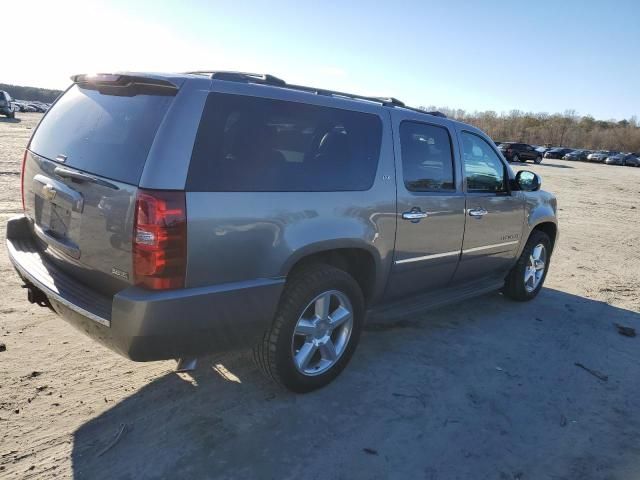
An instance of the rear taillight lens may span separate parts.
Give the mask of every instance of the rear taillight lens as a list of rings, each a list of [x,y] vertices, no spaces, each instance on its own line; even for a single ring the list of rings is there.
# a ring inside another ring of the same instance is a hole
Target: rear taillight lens
[[[133,245],[133,265],[135,283],[148,288],[156,290],[183,288],[185,284],[187,244],[186,209],[185,192],[167,191],[139,190],[136,199]]]
[[[21,171],[20,181],[21,193],[22,207],[24,212],[26,210],[25,205],[25,201],[24,186],[25,180],[24,176],[25,172],[25,168],[28,152],[29,151],[25,150],[22,162]]]
[[[510,148],[509,148],[505,151],[509,154],[513,153],[512,152],[512,149]]]

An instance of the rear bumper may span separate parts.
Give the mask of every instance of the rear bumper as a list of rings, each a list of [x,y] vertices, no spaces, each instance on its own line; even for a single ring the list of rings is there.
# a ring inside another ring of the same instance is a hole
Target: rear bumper
[[[131,360],[145,361],[175,358],[227,351],[254,345],[258,341],[273,319],[285,279],[262,279],[212,286],[164,291],[151,291],[132,286],[111,297],[103,296],[76,281],[52,265],[40,251],[33,238],[28,219],[22,215],[9,220],[7,227],[7,246],[9,258],[22,279],[43,292],[59,315],[94,339]]]

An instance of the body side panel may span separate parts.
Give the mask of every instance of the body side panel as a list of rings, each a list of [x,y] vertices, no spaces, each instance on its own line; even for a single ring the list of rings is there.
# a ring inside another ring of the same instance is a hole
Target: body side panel
[[[295,263],[309,254],[339,248],[361,248],[371,253],[376,263],[376,271],[372,299],[373,303],[382,294],[393,257],[395,234],[395,169],[389,116],[385,109],[374,103],[350,101],[260,85],[250,85],[232,82],[212,81],[216,91],[246,95],[258,95],[270,98],[348,109],[377,115],[382,123],[381,147],[377,170],[372,187],[365,191],[307,192],[187,192],[188,242],[187,286],[192,287],[261,278],[279,278],[285,276]]]
[[[464,230],[464,219],[465,200],[462,188],[462,177],[458,159],[459,155],[456,133],[453,122],[445,118],[422,114],[408,110],[395,109],[391,111],[393,123],[394,145],[396,156],[397,186],[397,222],[396,245],[393,265],[385,299],[399,298],[414,293],[423,293],[446,286],[455,272],[459,259]],[[408,190],[405,185],[404,168],[401,149],[400,128],[403,122],[411,122],[429,127],[438,127],[446,129],[450,138],[454,177],[454,190],[416,192]],[[416,222],[409,221],[402,218],[403,213],[418,209],[429,216]]]
[[[557,200],[551,193],[542,190],[534,192],[519,192],[523,195],[525,203],[525,221],[523,224],[522,240],[519,246],[517,256],[519,257],[525,245],[528,238],[537,225],[544,223],[553,223],[556,227],[556,236],[554,242],[554,247],[557,243],[559,238],[559,232],[557,214]]]

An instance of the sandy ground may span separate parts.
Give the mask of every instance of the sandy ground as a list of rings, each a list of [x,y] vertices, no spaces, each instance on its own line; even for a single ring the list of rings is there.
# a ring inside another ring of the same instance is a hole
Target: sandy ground
[[[525,167],[541,173],[544,187],[559,196],[561,237],[544,290],[535,301],[520,305],[493,294],[401,321],[369,326],[348,369],[329,388],[301,397],[281,391],[261,376],[245,353],[205,359],[193,375],[172,374],[173,362],[130,363],[79,334],[47,310],[29,304],[2,248],[0,252],[0,339],[7,347],[0,355],[0,477],[9,479],[64,477],[89,478],[269,478],[582,479],[640,479],[640,339],[618,335],[614,323],[640,328],[640,169],[547,160],[540,165]],[[19,169],[23,149],[40,115],[20,114],[20,122],[0,120],[0,234],[4,239],[5,221],[20,210]],[[607,376],[600,379],[575,365],[576,361]]]

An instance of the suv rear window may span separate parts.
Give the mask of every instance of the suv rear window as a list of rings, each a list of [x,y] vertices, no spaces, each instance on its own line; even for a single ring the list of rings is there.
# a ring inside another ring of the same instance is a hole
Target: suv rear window
[[[214,93],[208,97],[194,147],[187,183],[189,191],[328,191],[367,190],[372,186],[376,171],[380,152],[382,126],[379,117],[375,115],[328,107],[248,96]]]
[[[50,159],[55,159],[60,155],[66,156],[65,164],[93,174],[130,184],[138,184],[148,154],[159,126],[173,98],[169,96],[146,95],[122,96],[103,94],[96,90],[79,88],[76,84],[62,96],[43,118],[35,133],[29,149],[37,154]]]

